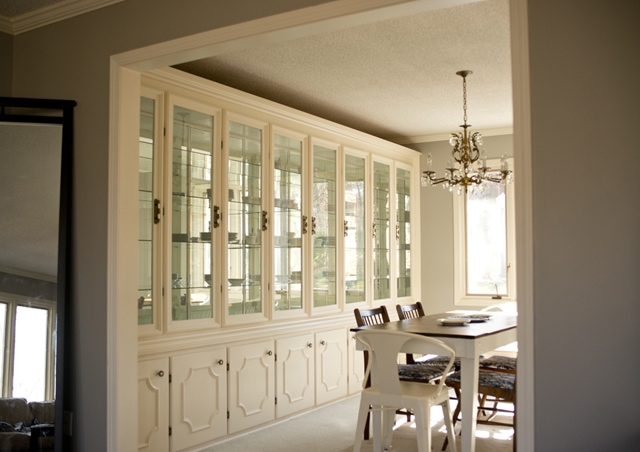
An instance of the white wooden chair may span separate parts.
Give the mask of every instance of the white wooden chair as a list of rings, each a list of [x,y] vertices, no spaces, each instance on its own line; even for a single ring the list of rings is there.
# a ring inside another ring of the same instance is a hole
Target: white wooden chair
[[[365,377],[371,376],[371,386],[363,388],[361,396],[354,447],[354,452],[360,452],[367,417],[370,412],[372,420],[374,452],[380,452],[383,438],[385,451],[390,449],[396,409],[403,407],[411,409],[415,417],[418,446],[419,452],[430,452],[431,446],[430,407],[437,404],[442,407],[451,451],[456,451],[448,391],[444,384],[444,379],[440,379],[438,383],[420,383],[400,380],[397,365],[398,354],[407,352],[425,354],[433,353],[451,357],[445,369],[445,375],[451,368],[455,355],[454,350],[443,342],[433,338],[403,332],[389,331],[364,330],[356,333],[355,338],[364,345],[369,354],[369,358]]]

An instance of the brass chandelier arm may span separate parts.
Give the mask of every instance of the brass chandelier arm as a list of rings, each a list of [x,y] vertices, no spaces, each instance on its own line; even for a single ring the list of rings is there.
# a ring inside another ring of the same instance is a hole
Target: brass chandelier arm
[[[505,155],[502,159],[503,161],[501,170],[494,170],[486,166],[486,153],[481,149],[482,143],[482,135],[478,132],[470,133],[467,121],[466,77],[473,72],[464,70],[455,73],[463,78],[463,113],[464,124],[460,126],[464,131],[452,134],[449,141],[453,148],[451,155],[455,163],[448,162],[445,169],[444,177],[436,177],[436,172],[431,170],[432,160],[431,155],[427,154],[427,170],[422,173],[422,185],[437,185],[442,184],[451,191],[454,186],[458,186],[458,192],[461,193],[463,189],[478,187],[482,190],[485,182],[506,184],[511,181],[512,173],[508,168]]]

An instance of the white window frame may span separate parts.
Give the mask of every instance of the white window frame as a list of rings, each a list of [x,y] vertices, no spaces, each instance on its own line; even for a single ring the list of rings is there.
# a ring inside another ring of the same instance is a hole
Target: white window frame
[[[3,372],[2,397],[13,397],[13,376],[15,349],[15,327],[17,307],[21,306],[48,310],[48,341],[46,353],[45,400],[54,400],[55,394],[55,357],[56,357],[54,333],[56,320],[56,302],[51,300],[42,299],[36,299],[14,294],[0,293],[0,302],[7,305],[5,324],[4,353],[4,360],[0,363],[3,367]]]
[[[507,294],[498,299],[485,295],[469,295],[466,290],[467,284],[466,227],[465,194],[453,194],[454,257],[454,306],[461,306],[485,307],[506,302],[515,302],[517,291],[516,285],[515,224],[515,198],[514,183],[508,183],[505,191],[506,197],[507,247]],[[501,159],[487,159],[487,166],[491,168],[500,168]],[[508,158],[509,167],[513,169],[513,158]]]

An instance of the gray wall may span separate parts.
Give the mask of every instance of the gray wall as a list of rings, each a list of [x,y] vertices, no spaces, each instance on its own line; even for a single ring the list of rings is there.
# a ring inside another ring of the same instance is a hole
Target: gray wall
[[[640,89],[637,82],[640,69],[640,3],[635,0],[529,0],[529,22],[533,187],[533,205],[536,451],[637,451],[640,438],[640,325],[640,185],[638,178],[640,167]]]
[[[529,0],[533,145],[534,221],[536,439],[538,451],[634,451],[640,436],[637,422],[640,417],[640,399],[636,376],[640,373],[639,344],[640,242],[640,221],[638,172],[640,155],[637,78],[639,29],[634,22],[640,15],[640,6],[635,0],[606,2],[599,0]],[[74,451],[106,451],[106,344],[107,168],[109,56],[118,52],[321,2],[310,0],[249,0],[238,2],[194,0],[187,3],[164,0],[131,0],[14,37],[14,96],[66,98],[77,100],[75,135],[73,249],[73,366],[68,373],[72,380],[74,420]],[[612,386],[606,382],[612,368],[616,370]],[[595,182],[600,177],[608,178],[606,183]]]
[[[12,86],[12,71],[13,49],[13,36],[2,32],[0,32],[0,97],[7,97],[11,96]]]
[[[454,306],[454,249],[453,204],[452,197],[458,195],[442,189],[441,186],[421,188],[421,241],[422,289],[421,300],[427,313],[437,313],[453,309],[463,309],[468,306]],[[406,146],[422,152],[421,165],[421,171],[426,170],[426,155],[431,152],[433,160],[433,169],[439,177],[443,175],[443,169],[451,158],[452,147],[447,140],[414,144]],[[513,135],[503,135],[501,136],[483,136],[484,147],[488,158],[498,158],[505,154],[509,157],[513,157]],[[451,132],[458,132],[457,124],[453,121]],[[472,132],[483,131],[471,128]],[[467,307],[474,309],[478,307]]]

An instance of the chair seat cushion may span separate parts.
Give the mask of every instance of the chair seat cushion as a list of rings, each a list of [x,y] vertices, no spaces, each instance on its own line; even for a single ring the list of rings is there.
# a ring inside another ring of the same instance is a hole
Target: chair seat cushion
[[[444,374],[445,366],[426,365],[419,363],[414,364],[398,364],[398,373],[400,380],[409,381],[420,381],[429,382],[435,379],[441,378]]]
[[[479,387],[483,387],[508,390],[513,390],[515,386],[515,374],[504,373],[500,372],[495,372],[480,370],[479,373]],[[446,378],[446,383],[460,385],[461,378],[461,374],[458,370]]]
[[[499,369],[503,370],[516,371],[516,363],[517,359],[514,357],[496,355],[488,358],[480,359],[480,367],[487,367]]]
[[[425,365],[441,367],[444,369],[448,363],[450,359],[448,356],[432,355],[426,355],[426,356],[416,359],[416,363]],[[452,367],[452,371],[460,370],[460,359],[455,357]]]

